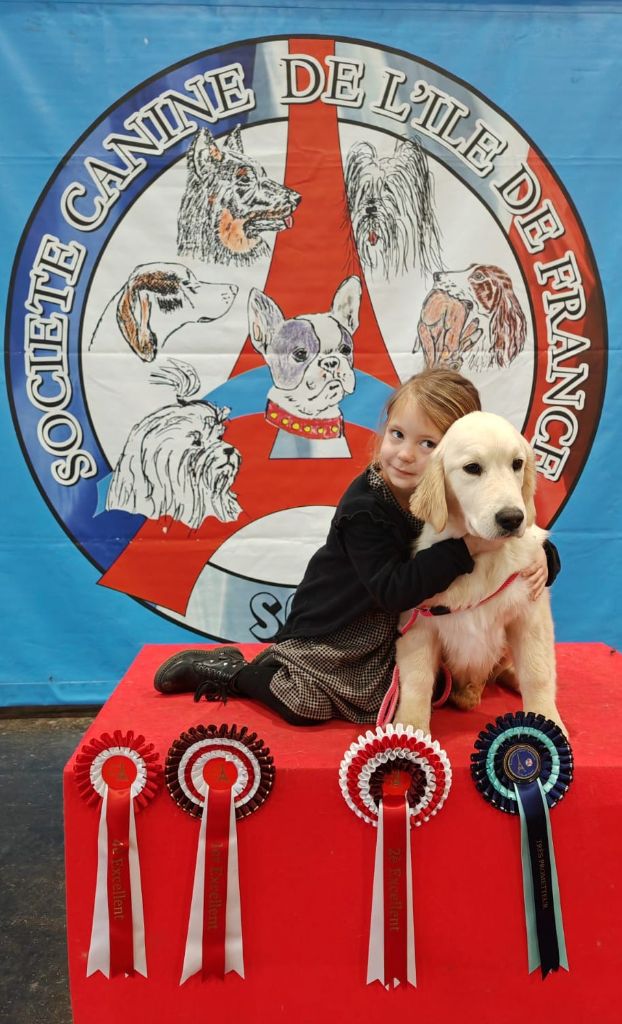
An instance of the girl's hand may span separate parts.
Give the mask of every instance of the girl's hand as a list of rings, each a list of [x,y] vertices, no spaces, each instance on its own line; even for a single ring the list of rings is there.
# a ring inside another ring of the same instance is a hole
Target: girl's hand
[[[527,580],[530,592],[530,599],[535,602],[544,591],[548,577],[548,569],[546,556],[543,548],[541,548],[536,561],[530,566],[520,573],[521,577]]]

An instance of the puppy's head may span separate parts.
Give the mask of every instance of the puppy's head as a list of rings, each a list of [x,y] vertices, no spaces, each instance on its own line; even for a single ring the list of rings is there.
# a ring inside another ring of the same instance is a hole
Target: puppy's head
[[[535,520],[535,463],[531,446],[507,420],[491,413],[473,412],[459,419],[450,427],[430,459],[423,477],[412,498],[411,511],[418,518],[431,523],[437,532],[443,532],[449,517],[462,519],[466,532],[490,540],[522,535]]]

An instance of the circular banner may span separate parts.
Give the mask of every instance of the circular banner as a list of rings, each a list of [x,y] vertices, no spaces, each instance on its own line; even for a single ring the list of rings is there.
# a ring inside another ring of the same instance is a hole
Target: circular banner
[[[589,242],[570,199],[545,158],[517,124],[473,86],[417,56],[352,39],[320,37],[256,39],[197,54],[142,83],[102,115],[63,159],[32,213],[16,256],[10,290],[6,340],[7,376],[16,431],[39,490],[68,534],[101,573],[100,584],[137,599],[155,611],[210,638],[269,642],[282,624],[309,557],[324,540],[334,508],[347,485],[365,465],[384,402],[398,383],[427,366],[455,366],[476,382],[485,409],[508,416],[533,444],[539,476],[538,509],[541,526],[552,524],[578,480],[598,424],[606,371],[606,325],[601,286]]]

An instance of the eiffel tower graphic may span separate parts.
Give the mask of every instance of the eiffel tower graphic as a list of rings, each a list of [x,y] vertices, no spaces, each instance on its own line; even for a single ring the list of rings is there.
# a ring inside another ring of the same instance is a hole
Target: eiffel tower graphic
[[[243,511],[235,523],[222,523],[210,517],[196,530],[167,518],[146,522],[98,582],[102,585],[184,615],[194,586],[202,570],[224,542],[246,526],[272,513],[307,506],[335,506],[351,481],[370,461],[371,429],[346,419],[344,430],[350,457],[318,460],[270,458],[277,433],[260,412],[235,418],[234,402],[227,400],[227,387],[243,376],[250,385],[260,369],[265,386],[265,364],[247,337],[227,384],[218,389],[218,403],[232,406],[233,418],[227,428],[226,439],[242,453],[242,462],[234,488]],[[338,286],[349,276],[358,276],[362,286],[359,326],[354,338],[354,367],[359,391],[364,390],[360,382],[383,382],[383,396],[400,383],[383,339],[369,295],[354,242],[345,190],[337,108],[319,101],[290,106],[284,184],[303,195],[292,228],[277,235],[264,292],[277,303],[286,318],[328,310]],[[306,53],[324,64],[325,58],[334,53],[334,42],[326,39],[290,39],[289,53]],[[367,416],[368,421],[377,423],[382,401]]]

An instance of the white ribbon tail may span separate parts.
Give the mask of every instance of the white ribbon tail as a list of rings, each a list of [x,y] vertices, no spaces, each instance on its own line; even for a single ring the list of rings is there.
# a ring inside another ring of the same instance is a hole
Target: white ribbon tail
[[[385,986],[384,969],[384,907],[383,874],[383,812],[382,801],[379,801],[376,848],[375,857],[372,902],[367,978],[367,985],[377,980]]]
[[[241,908],[238,863],[237,832],[234,798],[232,793],[230,807],[230,816],[228,860],[225,945],[225,972],[235,971],[244,979],[243,939],[242,935]]]
[[[133,960],[134,970],[147,978],[144,919],[141,880],[133,797],[130,801],[129,818],[129,865],[132,917],[133,939]]]
[[[190,908],[185,953],[180,984],[184,983],[187,979],[202,969],[203,925],[204,890],[206,841],[207,821],[208,787],[206,787],[197,851],[193,889]]]
[[[99,970],[105,977],[110,978],[110,948],[108,898],[107,891],[108,859],[108,836],[106,815],[108,791],[106,787],[101,806],[98,834],[97,873],[91,936],[87,964],[87,978]]]

